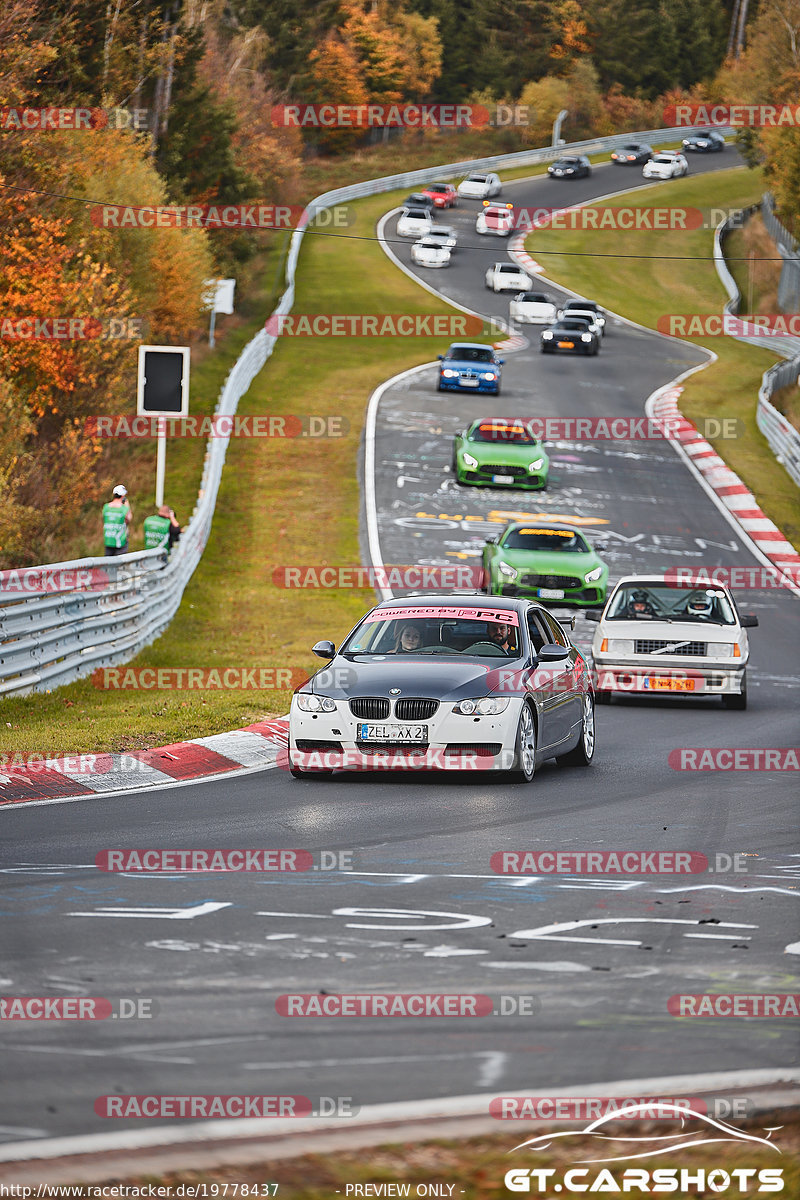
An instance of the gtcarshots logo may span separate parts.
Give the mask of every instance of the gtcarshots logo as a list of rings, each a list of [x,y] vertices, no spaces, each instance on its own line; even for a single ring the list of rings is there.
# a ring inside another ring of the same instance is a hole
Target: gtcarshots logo
[[[550,1167],[514,1167],[504,1174],[506,1190],[516,1193],[588,1192],[658,1194],[678,1192],[683,1195],[765,1193],[780,1192],[784,1189],[783,1168],[656,1167],[652,1169],[637,1167],[611,1169],[583,1164],[619,1163],[627,1159],[648,1159],[716,1143],[735,1143],[741,1148],[768,1150],[780,1156],[781,1150],[769,1137],[781,1126],[765,1129],[766,1137],[742,1131],[704,1111],[705,1107],[685,1109],[683,1101],[633,1101],[616,1112],[605,1114],[581,1130],[547,1133],[524,1141],[509,1153],[552,1150],[554,1143],[578,1143],[582,1152],[591,1155],[593,1147],[586,1149],[586,1141],[596,1144],[597,1156],[578,1159],[580,1166],[563,1171]],[[657,1119],[680,1118],[681,1130],[666,1136],[662,1133],[624,1134],[625,1153],[619,1153],[621,1135],[608,1127],[610,1123],[640,1119],[646,1110],[653,1120],[653,1108]]]

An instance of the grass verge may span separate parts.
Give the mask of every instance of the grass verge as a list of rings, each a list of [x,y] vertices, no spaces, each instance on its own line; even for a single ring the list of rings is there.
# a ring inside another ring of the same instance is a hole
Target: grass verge
[[[280,565],[356,564],[360,562],[357,457],[367,397],[382,380],[405,368],[431,359],[444,347],[440,338],[299,338],[282,338],[269,362],[240,403],[239,412],[257,415],[288,413],[336,415],[349,424],[348,436],[336,439],[231,439],[210,540],[169,631],[131,663],[130,667],[241,668],[295,668],[310,672],[316,662],[308,647],[321,636],[339,641],[374,600],[373,591],[288,591],[274,585],[271,572]],[[0,752],[59,755],[89,750],[116,751],[146,748],[238,727],[286,711],[289,693],[263,690],[99,690],[88,678],[48,694],[6,699],[0,711]],[[385,257],[374,237],[375,221],[402,193],[369,198],[355,205],[356,222],[345,237],[310,236],[304,239],[294,313],[453,313],[398,271],[387,271]],[[168,460],[169,493],[172,499],[174,476]]]
[[[549,278],[653,329],[664,314],[720,313],[727,297],[712,262],[713,230],[636,231],[605,230],[560,232],[541,229],[527,239],[526,250],[543,265]],[[718,360],[686,380],[679,407],[693,423],[708,417],[740,419],[742,432],[739,438],[711,441],[721,456],[753,492],[764,511],[796,546],[800,541],[796,485],[775,458],[756,424],[756,400],[763,372],[776,361],[776,355],[725,337],[691,339],[717,353]],[[616,197],[608,206],[695,206],[702,209],[742,207],[757,200],[763,190],[760,170],[736,169],[695,177]]]

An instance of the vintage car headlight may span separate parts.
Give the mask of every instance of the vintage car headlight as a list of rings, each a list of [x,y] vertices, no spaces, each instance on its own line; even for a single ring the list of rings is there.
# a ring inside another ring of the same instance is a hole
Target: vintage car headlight
[[[628,655],[633,654],[633,639],[608,639],[607,653],[614,654]]]
[[[734,643],[710,642],[707,645],[707,654],[712,657],[726,658],[734,656]]]
[[[517,569],[501,560],[497,564],[499,572],[510,580],[516,579],[519,573]]]
[[[541,337],[545,340],[552,340],[554,334],[550,331],[544,331]]]
[[[474,469],[478,467],[478,460],[470,454],[466,452],[462,452],[463,463],[470,468]]]
[[[298,706],[302,711],[313,712],[323,711],[324,712],[336,712],[336,703],[332,698],[311,693],[298,693]]]
[[[543,466],[544,460],[541,456],[530,463],[528,469],[532,472],[540,470]]]
[[[509,703],[509,698],[492,698],[488,697],[477,700],[467,699],[454,705],[453,712],[460,715],[496,715],[505,711]]]
[[[581,340],[584,342],[592,342],[592,334],[588,332],[581,334]]]
[[[603,572],[603,566],[598,566],[591,571],[585,574],[585,582],[593,582],[599,579]]]
[[[443,369],[440,374],[445,378],[455,378],[458,376],[458,372],[454,370],[450,369]]]

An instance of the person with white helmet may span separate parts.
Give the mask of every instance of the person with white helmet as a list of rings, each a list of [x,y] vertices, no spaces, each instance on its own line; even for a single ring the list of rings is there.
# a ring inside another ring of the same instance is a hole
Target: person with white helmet
[[[127,498],[127,488],[121,484],[114,487],[112,500],[103,505],[103,530],[105,550],[105,556],[117,556],[128,552],[128,543],[129,527],[132,521],[132,511]]]
[[[688,600],[686,606],[686,615],[691,618],[711,619],[713,611],[713,600],[710,593],[706,592],[693,594]]]

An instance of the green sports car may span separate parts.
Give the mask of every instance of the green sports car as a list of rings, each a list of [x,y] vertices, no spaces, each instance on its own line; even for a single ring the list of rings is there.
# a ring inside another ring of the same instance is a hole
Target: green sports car
[[[606,598],[608,567],[580,532],[570,525],[535,520],[509,523],[499,536],[486,542],[483,553],[485,590],[493,596],[526,596],[545,601],[557,601],[584,606],[603,604]]]
[[[454,439],[453,470],[456,481],[460,484],[515,487],[529,489],[544,489],[547,484],[549,460],[541,442],[521,419],[485,418],[474,421]]]

